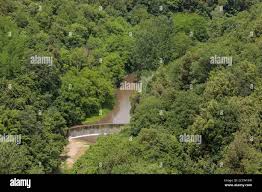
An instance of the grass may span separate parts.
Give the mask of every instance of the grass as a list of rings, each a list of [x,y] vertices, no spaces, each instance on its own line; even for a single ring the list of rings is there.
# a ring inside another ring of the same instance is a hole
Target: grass
[[[98,113],[98,115],[86,118],[84,122],[82,123],[85,124],[93,124],[97,122],[107,116],[111,111],[110,109],[104,108],[106,109],[102,109],[102,115],[99,115]]]

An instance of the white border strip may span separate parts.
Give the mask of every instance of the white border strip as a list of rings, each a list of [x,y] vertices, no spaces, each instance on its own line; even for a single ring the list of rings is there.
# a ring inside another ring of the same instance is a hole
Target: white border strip
[[[79,138],[93,136],[106,135],[109,133],[94,133],[95,134],[80,135],[82,136],[69,137],[69,140]]]

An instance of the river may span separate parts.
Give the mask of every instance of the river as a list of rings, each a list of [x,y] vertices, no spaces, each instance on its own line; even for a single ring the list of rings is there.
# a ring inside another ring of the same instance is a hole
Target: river
[[[104,123],[126,124],[128,124],[130,121],[130,111],[131,107],[130,98],[131,94],[135,91],[126,90],[122,90],[118,89],[116,93],[116,103],[112,111],[104,118],[97,122],[97,124]],[[124,79],[124,81],[132,83],[133,82],[137,80],[137,78],[132,74],[128,74]]]
[[[131,116],[130,115],[131,104],[130,99],[131,94],[135,91],[127,90],[121,90],[119,88],[116,92],[116,101],[115,105],[113,109],[107,116],[95,123],[96,124],[108,123],[121,124],[128,124],[130,121]],[[61,156],[66,156],[66,160],[65,162],[67,167],[70,168],[72,167],[74,162],[82,155],[83,155],[90,145],[95,143],[97,139],[97,136],[91,136],[87,137],[84,137],[76,139],[69,140],[68,144],[65,148],[64,155]],[[132,83],[133,82],[137,80],[135,75],[132,74],[128,74],[124,79],[124,81]]]

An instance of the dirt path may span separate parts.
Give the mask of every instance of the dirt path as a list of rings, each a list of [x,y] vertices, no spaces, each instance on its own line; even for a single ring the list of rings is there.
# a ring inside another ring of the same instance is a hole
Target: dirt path
[[[96,140],[96,138],[93,138],[89,137],[87,141],[85,138],[81,139],[73,139],[69,140],[69,142],[67,146],[65,147],[64,152],[61,156],[65,159],[64,166],[65,169],[70,169],[72,168],[75,161],[85,153],[85,151],[89,149],[90,145],[94,144]]]

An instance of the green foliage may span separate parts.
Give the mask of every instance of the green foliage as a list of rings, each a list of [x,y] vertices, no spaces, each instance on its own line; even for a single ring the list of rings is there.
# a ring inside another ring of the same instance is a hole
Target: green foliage
[[[0,48],[0,74],[2,77],[4,76],[8,78],[15,77],[17,73],[21,72],[23,65],[24,65],[23,52],[26,51],[26,47],[24,45],[26,44],[26,40],[27,38],[25,34],[19,31],[14,23],[10,21],[8,17],[0,17]]]
[[[100,138],[97,145],[91,147],[87,154],[86,154],[78,160],[73,169],[73,173],[79,173],[83,174],[90,173],[96,174],[123,173],[127,173],[132,174],[137,173],[141,174],[144,173],[179,173],[181,169],[174,169],[173,166],[181,166],[183,162],[182,156],[178,157],[182,153],[182,149],[175,137],[153,130],[147,129],[143,129],[136,139],[131,137],[130,138],[118,136],[112,136]]]
[[[131,15],[132,24],[138,23],[134,50],[132,54],[133,67],[137,69],[157,70],[153,72],[139,72],[139,74],[151,74],[150,78],[142,77],[143,82],[146,82],[146,91],[132,97],[132,119],[129,127],[117,135],[100,139],[76,164],[73,171],[75,173],[190,173],[211,174],[218,173],[257,174],[261,173],[261,100],[261,36],[259,24],[261,20],[261,2],[251,7],[252,1],[243,1],[219,1],[218,5],[224,5],[224,13],[210,21],[206,18],[192,13],[177,13],[173,15],[174,21],[174,27],[167,24],[168,19],[162,16],[148,18],[143,20],[146,15],[144,6],[148,8],[148,12],[158,15],[157,4],[150,4],[146,1],[139,1],[143,6],[139,7],[140,11],[137,17]],[[200,11],[202,5],[205,9],[201,14],[211,16],[211,12],[217,7],[217,3],[210,2],[206,4],[201,1],[195,1],[191,4],[179,1],[169,1],[169,3],[177,6],[174,10],[185,6],[192,11],[190,5],[196,5],[194,10]],[[232,66],[211,64],[211,57],[216,56],[233,57]],[[179,139],[182,134],[193,135],[199,135],[202,139],[200,144],[192,143],[183,143]],[[165,53],[164,64],[160,64],[158,59]],[[164,4],[164,15],[171,9]],[[195,37],[189,37],[190,30],[194,31]],[[97,166],[97,162],[104,162],[102,167]],[[251,8],[250,11],[237,12]],[[163,162],[163,166],[159,166],[159,162]],[[170,39],[165,43],[164,38]],[[232,18],[228,16],[238,14]],[[161,46],[163,41],[166,46]],[[174,47],[170,46],[170,41]]]
[[[169,129],[173,132],[174,132],[178,135],[183,134],[186,129],[191,125],[192,125],[197,115],[198,113],[199,115],[200,106],[203,101],[200,96],[194,93],[195,92],[190,92],[182,91],[184,92],[179,92],[172,97],[172,102],[169,107],[169,110],[166,115],[167,115],[166,119],[167,123],[166,126],[170,127]]]
[[[174,45],[169,41],[173,32],[173,26],[171,21],[166,17],[161,16],[152,18],[140,23],[138,30],[135,35],[136,39],[135,46],[132,55],[133,67],[139,70],[142,69],[155,69],[162,63],[160,62],[167,63],[170,61],[173,49],[174,49]]]
[[[177,32],[183,32],[189,35],[191,34],[193,38],[195,38],[200,41],[205,41],[208,39],[207,28],[207,20],[203,17],[196,14],[186,14],[178,13],[180,14],[176,14],[173,18],[174,25]]]
[[[14,144],[5,143],[1,143],[0,146],[0,173],[3,174],[20,174],[26,172],[30,165],[29,163],[28,165],[28,152],[25,147],[21,146],[17,146]]]
[[[60,109],[63,113],[68,123],[69,121],[71,125],[76,123],[80,123],[82,121],[87,117],[89,117],[93,114],[98,114],[99,109],[106,107],[111,108],[113,103],[113,87],[110,81],[103,76],[101,72],[97,71],[92,71],[87,68],[80,71],[73,69],[67,72],[62,78],[61,93],[61,97],[56,101],[60,104]]]
[[[261,173],[262,169],[261,162],[261,152],[257,151],[255,148],[250,145],[250,141],[246,140],[243,134],[238,133],[235,138],[233,142],[228,146],[224,155],[225,156],[223,160],[224,164],[225,164],[223,168],[217,169],[218,173],[223,173],[238,174],[243,173],[247,174],[248,173],[257,174]]]
[[[160,110],[165,110],[161,108],[161,103],[159,99],[154,97],[150,97],[146,99],[146,102],[142,100],[136,109],[135,113],[132,117],[131,124],[132,129],[132,133],[133,135],[137,135],[142,128],[147,128],[152,125],[157,126],[155,125],[159,125],[164,122],[160,114]]]
[[[119,134],[101,138],[74,166],[73,173],[252,173],[261,173],[261,149],[262,87],[261,83],[262,73],[262,20],[261,13],[262,5],[260,0],[222,0],[216,1],[194,0],[190,1],[174,0],[79,0],[17,1],[0,0],[0,134],[22,134],[22,145],[0,143],[0,173],[6,174],[15,173],[53,173],[61,163],[60,155],[66,142],[65,135],[68,126],[80,123],[87,118],[95,119],[100,108],[111,109],[114,103],[114,90],[121,81],[126,73],[134,72],[141,76],[145,91],[132,97],[133,114],[130,126]],[[202,145],[178,142],[180,134],[202,134]],[[53,57],[53,66],[30,64],[30,57],[35,55]],[[232,56],[233,60],[232,66],[210,64],[210,58],[216,56]],[[224,6],[221,12],[218,6]],[[218,166],[221,161],[225,166]],[[142,77],[148,72],[148,77]]]

